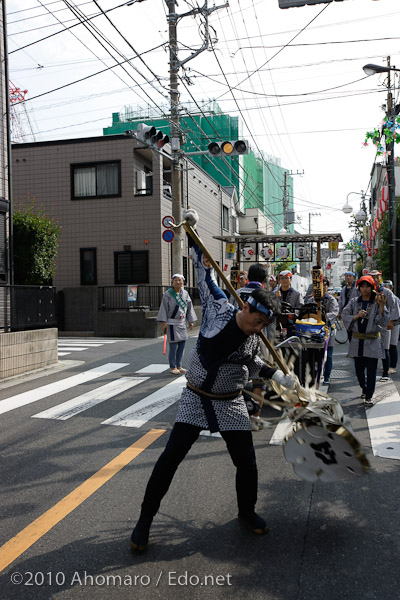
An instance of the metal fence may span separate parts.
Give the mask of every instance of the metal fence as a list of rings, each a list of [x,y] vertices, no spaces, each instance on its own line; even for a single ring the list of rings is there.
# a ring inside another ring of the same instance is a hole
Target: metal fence
[[[98,286],[98,310],[106,311],[117,310],[143,309],[158,310],[163,295],[169,286],[138,286],[137,287],[137,296],[135,301],[128,301],[128,286]],[[193,300],[199,299],[199,294],[197,286],[196,288],[185,288]]]
[[[56,288],[51,286],[29,286],[0,284],[0,332],[16,331],[57,326],[56,305]]]

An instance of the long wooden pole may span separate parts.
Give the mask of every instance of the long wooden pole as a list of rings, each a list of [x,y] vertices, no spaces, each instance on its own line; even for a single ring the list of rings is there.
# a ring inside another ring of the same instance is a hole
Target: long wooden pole
[[[238,304],[239,308],[243,308],[244,303],[230,282],[225,275],[216,261],[214,260],[204,244],[194,229],[185,221],[182,224],[188,234],[202,251],[221,279]],[[260,337],[274,358],[276,363],[285,374],[289,374],[289,369],[285,362],[281,358],[274,347],[262,331]]]

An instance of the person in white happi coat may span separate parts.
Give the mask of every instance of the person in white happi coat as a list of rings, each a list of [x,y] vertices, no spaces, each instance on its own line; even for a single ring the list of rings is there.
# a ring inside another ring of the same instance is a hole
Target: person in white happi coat
[[[389,349],[390,363],[390,367],[388,370],[389,375],[396,373],[396,369],[398,358],[398,350],[397,348],[399,339],[400,327],[400,318],[394,320],[393,328],[390,332],[390,342]],[[394,294],[393,289],[393,283],[390,279],[383,282],[383,286],[391,291],[394,295],[395,301],[397,302],[400,312],[400,298]]]
[[[383,293],[386,299],[386,303],[389,313],[389,319],[387,325],[380,328],[384,350],[384,356],[382,360],[383,372],[380,381],[383,382],[389,382],[390,354],[390,345],[391,331],[394,327],[394,323],[400,316],[399,304],[397,303],[396,298],[391,290],[382,285],[382,273],[378,270],[372,270],[369,274],[373,279],[376,285],[376,290],[378,294]]]
[[[192,329],[197,318],[196,314],[193,308],[192,301],[188,293],[184,288],[184,276],[178,273],[173,275],[172,280],[172,287],[165,292],[162,299],[157,318],[157,321],[162,322],[163,328],[163,332],[167,334],[167,338],[169,345],[169,358],[170,372],[175,375],[187,372],[182,366],[182,361],[186,341],[188,338],[188,330],[187,321],[189,324],[189,328]]]
[[[361,395],[367,408],[373,406],[373,396],[375,389],[378,359],[384,357],[383,345],[381,335],[382,330],[388,323],[389,312],[386,306],[386,296],[382,293],[377,294],[375,290],[376,286],[374,279],[370,276],[363,276],[356,283],[360,293],[359,297],[353,298],[342,311],[342,319],[347,329],[353,332],[349,347],[349,355],[354,358],[356,375],[362,391]]]

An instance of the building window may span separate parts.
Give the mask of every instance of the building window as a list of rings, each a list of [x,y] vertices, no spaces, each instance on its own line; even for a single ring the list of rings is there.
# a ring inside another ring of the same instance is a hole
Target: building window
[[[96,252],[96,248],[80,248],[80,273],[81,285],[97,285],[97,267]]]
[[[153,173],[148,167],[144,166],[142,170],[136,172],[136,182],[135,195],[152,195],[153,191]]]
[[[223,204],[222,209],[222,228],[227,231],[229,231],[229,209],[225,206]]]
[[[71,164],[71,191],[72,199],[100,198],[105,197],[121,197],[121,161],[115,161],[111,162],[88,163],[80,164]]]
[[[114,252],[114,276],[115,284],[130,284],[149,283],[149,270],[148,261],[149,263],[148,251],[123,251],[119,252]]]

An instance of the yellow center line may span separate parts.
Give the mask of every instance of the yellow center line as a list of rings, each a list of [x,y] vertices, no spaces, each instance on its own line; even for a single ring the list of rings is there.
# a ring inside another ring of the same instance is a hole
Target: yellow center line
[[[162,435],[167,430],[153,429],[146,434],[104,466],[70,493],[12,538],[0,547],[0,572],[10,564],[45,534],[89,497]]]

